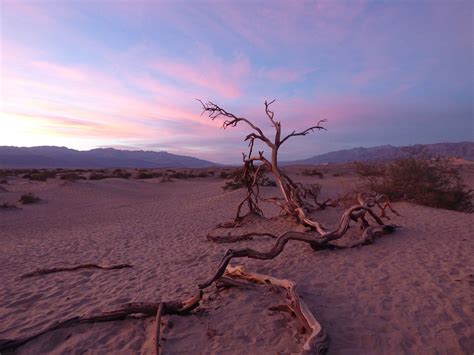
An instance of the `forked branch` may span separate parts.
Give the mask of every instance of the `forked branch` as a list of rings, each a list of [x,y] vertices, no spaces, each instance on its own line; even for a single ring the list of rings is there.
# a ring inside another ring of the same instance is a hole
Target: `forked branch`
[[[327,122],[326,118],[318,121],[318,123],[314,126],[308,128],[303,131],[299,132],[293,131],[293,132],[289,134],[280,141],[279,146],[280,146],[287,140],[292,137],[301,136],[306,136],[308,133],[313,132],[316,130],[326,130],[326,129],[322,124],[326,122]]]

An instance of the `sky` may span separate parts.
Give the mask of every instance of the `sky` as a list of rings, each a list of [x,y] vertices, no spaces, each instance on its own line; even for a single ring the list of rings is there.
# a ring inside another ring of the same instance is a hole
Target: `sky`
[[[28,146],[55,145],[84,150],[102,147],[136,150],[153,150],[188,155],[221,163],[237,163],[248,146],[242,139],[251,131],[244,125],[223,130],[221,119],[211,120],[203,114],[198,99],[214,102],[227,110],[251,120],[272,136],[272,128],[264,113],[264,101],[277,99],[272,108],[284,132],[303,130],[324,118],[326,130],[290,140],[281,147],[280,158],[285,160],[306,158],[331,151],[361,146],[396,145],[474,140],[474,60],[473,1],[450,0],[367,1],[363,0],[297,1],[220,0],[156,1],[0,0],[0,145]]]

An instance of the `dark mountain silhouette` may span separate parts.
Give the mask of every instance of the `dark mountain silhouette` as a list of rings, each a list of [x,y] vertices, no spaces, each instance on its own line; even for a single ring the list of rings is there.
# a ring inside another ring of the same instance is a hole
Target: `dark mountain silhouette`
[[[425,144],[420,144],[409,146],[402,146],[398,147],[390,145],[379,146],[368,148],[359,147],[351,149],[332,152],[327,153],[302,160],[284,162],[283,165],[309,165],[329,163],[343,163],[357,161],[387,161],[409,156],[433,158],[434,157],[458,157],[470,160],[474,160],[474,142],[461,142],[459,143],[447,143]]]
[[[119,150],[111,148],[103,148],[86,151],[81,151],[70,149],[63,147],[47,146],[33,147],[22,147],[0,146],[0,168],[123,168],[127,167],[132,168],[179,167],[196,168],[216,165],[218,164],[188,156],[176,155],[163,151],[159,152],[147,151],[135,151]]]
[[[102,148],[85,151],[79,151],[62,147],[49,146],[31,147],[22,147],[0,146],[0,168],[121,168],[160,168],[164,167],[175,168],[181,167],[194,168],[219,165],[212,162],[188,156],[177,155],[166,152],[117,150],[112,148]],[[343,163],[357,161],[387,161],[407,156],[424,157],[458,157],[474,161],[474,142],[419,144],[410,146],[403,146],[399,147],[388,145],[366,148],[362,147],[326,153],[302,160],[281,162],[284,165],[309,165],[329,163]]]

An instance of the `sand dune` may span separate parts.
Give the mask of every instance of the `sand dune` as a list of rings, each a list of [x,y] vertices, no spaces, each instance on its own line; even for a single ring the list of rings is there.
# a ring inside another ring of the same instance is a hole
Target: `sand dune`
[[[12,181],[0,195],[1,200],[15,202],[22,193],[33,192],[43,199],[39,204],[25,206],[20,210],[0,210],[1,275],[0,281],[0,338],[14,338],[39,329],[59,320],[113,308],[130,301],[158,301],[192,295],[198,282],[203,280],[214,270],[228,246],[207,242],[205,236],[217,223],[232,219],[244,191],[222,192],[223,181],[214,177],[190,180],[161,183],[156,179],[142,180],[109,179],[98,181],[67,182],[56,180],[46,182]],[[474,352],[474,266],[473,215],[419,206],[407,203],[396,203],[395,207],[403,215],[392,220],[403,227],[395,234],[379,239],[372,245],[347,250],[314,252],[307,245],[291,242],[279,257],[271,261],[241,260],[246,269],[296,281],[303,298],[330,336],[329,354],[468,354]],[[246,290],[230,289],[206,301],[194,315],[165,317],[163,353],[261,354],[298,352],[305,339],[296,320],[286,313],[268,310],[282,301],[265,286]],[[147,318],[72,327],[48,333],[19,348],[17,353],[153,353],[153,319]],[[19,279],[21,274],[45,267],[69,266],[89,262],[107,264],[131,263],[134,267],[116,270],[84,270]],[[256,220],[231,232],[260,231],[280,232],[298,227],[289,219],[272,219],[264,222]],[[321,178],[324,194],[333,195],[353,187],[352,177]],[[262,250],[271,246],[271,239],[262,238],[231,245],[235,249],[249,245]],[[336,222],[343,209],[334,208],[316,213],[328,225]],[[275,215],[278,211],[272,206],[265,206],[266,215]],[[274,188],[264,188],[264,194],[272,195]]]

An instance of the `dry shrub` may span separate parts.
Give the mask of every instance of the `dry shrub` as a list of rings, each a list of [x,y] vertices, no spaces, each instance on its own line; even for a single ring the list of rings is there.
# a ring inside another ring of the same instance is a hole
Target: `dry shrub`
[[[129,172],[121,169],[116,169],[112,171],[109,171],[105,169],[98,169],[100,170],[96,170],[90,174],[89,179],[90,180],[101,180],[111,178],[118,178],[127,179],[133,175]]]
[[[176,171],[168,173],[169,178],[182,179],[194,178],[196,176],[191,172],[182,171],[184,172],[177,172]]]
[[[31,204],[39,202],[41,199],[32,193],[28,193],[23,195],[22,195],[19,200],[19,203],[24,204]]]
[[[0,172],[0,177],[18,176],[22,176],[23,174],[27,174],[33,171],[30,169],[1,169]],[[38,172],[38,170],[34,169],[34,171]]]
[[[116,176],[109,174],[99,173],[95,173],[95,172],[91,174],[90,173],[89,180],[101,180],[111,178],[117,177]]]
[[[209,176],[213,176],[214,172],[200,171],[201,172],[189,171],[183,171],[167,170],[166,174],[169,178],[174,179],[181,179],[204,178]]]
[[[438,159],[434,160],[426,160],[411,157],[399,159],[387,165],[372,163],[356,163],[356,173],[362,180],[366,188],[372,191],[387,195],[391,201],[404,200],[411,201],[422,205],[459,211],[472,212],[473,208],[472,198],[473,190],[468,189],[463,183],[458,171],[445,160]]]
[[[74,172],[69,172],[71,173],[66,173],[62,175],[61,175],[60,179],[73,182],[79,180],[83,180],[87,179],[85,177]]]
[[[305,169],[302,171],[302,175],[307,176],[318,176],[319,178],[323,178],[324,174],[315,168],[311,169]]]
[[[163,176],[163,173],[159,172],[155,172],[143,169],[142,168],[139,172],[137,176],[137,179],[148,179],[157,178]]]
[[[132,174],[129,172],[125,170],[120,169],[116,169],[111,173],[115,176],[114,177],[118,178],[129,179],[130,178]]]
[[[240,172],[238,171],[243,169],[241,169],[234,169],[230,170],[223,170],[219,173],[219,177],[223,179],[235,178],[233,177]]]
[[[23,175],[23,178],[28,178],[29,180],[36,181],[45,181],[50,178],[55,178],[56,176],[56,172],[54,171],[47,171],[49,170],[40,171],[35,169]]]
[[[208,176],[213,176],[214,172],[212,171],[201,171],[196,174],[197,177],[201,178],[210,177]]]
[[[249,174],[244,175],[244,170],[242,167],[231,172],[227,172],[223,175],[224,171],[220,174],[225,176],[229,179],[222,188],[225,190],[234,190],[246,187],[253,182],[249,179],[253,179],[253,175]],[[261,169],[257,178],[257,185],[262,186],[277,186],[276,182],[266,176],[264,172]]]
[[[137,176],[137,179],[150,179],[155,177],[153,173],[145,171],[140,171]]]

